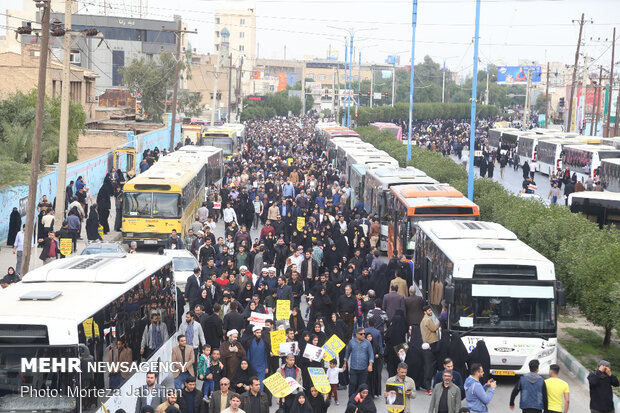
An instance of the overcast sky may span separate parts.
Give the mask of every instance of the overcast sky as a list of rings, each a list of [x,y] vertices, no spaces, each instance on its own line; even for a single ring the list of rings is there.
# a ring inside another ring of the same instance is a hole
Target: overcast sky
[[[181,14],[189,29],[198,29],[198,35],[190,35],[191,45],[201,53],[213,52],[213,23],[215,10],[251,6],[257,10],[257,41],[260,45],[258,57],[283,58],[285,45],[287,58],[292,59],[307,56],[326,57],[328,48],[337,49],[343,58],[345,31],[334,29],[329,26],[358,29],[375,29],[360,31],[355,37],[356,51],[362,47],[362,61],[384,62],[388,54],[400,54],[401,64],[409,64],[411,51],[411,22],[412,0],[259,0],[254,2],[203,0],[187,0],[172,2],[168,0],[148,0],[149,18],[170,20],[174,14]],[[519,58],[541,62],[558,61],[573,64],[579,26],[571,20],[578,20],[583,12],[590,23],[584,26],[585,47],[581,48],[597,61],[591,64],[610,65],[612,28],[618,26],[617,38],[620,38],[620,0],[481,0],[480,57],[482,63],[517,64]],[[475,11],[475,0],[419,0],[415,58],[418,63],[428,54],[438,61],[447,60],[447,66],[453,70],[472,71]],[[80,12],[99,13],[103,0],[80,0]],[[141,0],[107,0],[108,4],[117,9],[119,14],[131,4],[139,4]],[[0,4],[16,4],[18,0],[0,0]]]

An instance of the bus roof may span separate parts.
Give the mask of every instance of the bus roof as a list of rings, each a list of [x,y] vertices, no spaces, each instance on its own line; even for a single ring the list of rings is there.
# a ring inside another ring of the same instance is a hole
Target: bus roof
[[[175,153],[179,152],[198,153],[205,153],[210,154],[224,151],[220,148],[206,145],[204,146],[186,145],[179,148],[176,152],[172,152]]]
[[[461,192],[458,191],[448,184],[413,184],[411,185],[405,185],[395,186],[391,188],[392,192],[402,200],[404,201],[413,198],[431,198],[435,197],[450,198],[464,198]]]
[[[586,200],[595,201],[597,205],[602,203],[609,202],[616,202],[620,203],[620,193],[616,192],[612,192],[592,191],[582,191],[580,192],[575,192],[570,194],[569,199],[569,206],[573,202],[578,202],[582,203]],[[620,159],[614,159],[618,165],[620,163]]]
[[[555,276],[552,262],[517,238],[516,235],[499,224],[490,222],[449,220],[436,221],[431,220],[427,221],[420,221],[418,225],[433,241],[455,265],[455,269],[459,267],[458,261],[470,261],[475,261],[481,264],[537,265],[538,280],[554,280]]]
[[[125,191],[136,190],[134,185],[159,185],[178,186],[182,188],[195,177],[197,172],[184,168],[184,166],[191,165],[195,166],[196,164],[181,163],[177,164],[165,162],[161,163],[157,162],[158,167],[153,166],[143,173],[135,177],[125,184],[126,186]],[[201,167],[205,165],[204,164],[199,166]],[[156,191],[158,189],[152,189]]]
[[[387,168],[378,168],[369,172],[379,183],[381,186],[389,188],[393,185],[412,184],[418,183],[423,184],[435,184],[439,182],[432,178],[431,178],[422,171],[413,167],[402,168],[394,167]]]
[[[49,345],[77,344],[77,325],[132,288],[165,265],[171,262],[171,257],[142,254],[128,254],[123,257],[118,256],[114,257],[101,255],[93,256],[77,256],[55,261],[31,271],[23,277],[23,281],[12,285],[0,291],[0,324],[48,325]],[[20,299],[26,295],[41,297],[57,295],[55,299]]]
[[[601,162],[603,164],[607,163],[616,165],[620,165],[620,157],[618,158],[612,158],[602,159]]]

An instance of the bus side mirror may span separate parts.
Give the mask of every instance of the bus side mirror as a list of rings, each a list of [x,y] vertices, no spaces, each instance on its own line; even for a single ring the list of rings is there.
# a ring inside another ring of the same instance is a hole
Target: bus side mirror
[[[567,305],[566,296],[566,292],[561,282],[557,282],[556,288],[557,298],[557,305],[561,307],[565,307]]]
[[[455,290],[454,285],[451,284],[444,287],[444,299],[446,303],[450,305],[454,303],[455,295]]]

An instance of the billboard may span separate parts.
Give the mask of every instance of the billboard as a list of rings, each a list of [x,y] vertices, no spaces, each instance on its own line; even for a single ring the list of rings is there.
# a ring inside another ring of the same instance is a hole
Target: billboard
[[[278,72],[278,81],[277,92],[279,92],[285,90],[286,90],[287,84],[287,73],[283,72]]]
[[[400,56],[396,55],[388,55],[387,59],[385,61],[386,64],[395,65],[399,65],[400,63]]]
[[[527,85],[527,79],[528,71],[531,71],[531,83],[541,83],[541,66],[498,66],[497,71],[497,84],[520,84]]]

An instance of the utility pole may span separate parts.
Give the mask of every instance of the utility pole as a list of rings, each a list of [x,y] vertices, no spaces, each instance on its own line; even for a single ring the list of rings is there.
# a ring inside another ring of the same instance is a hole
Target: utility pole
[[[223,59],[228,55],[229,43],[229,39],[230,33],[225,27],[221,32],[221,36],[222,40],[219,48],[219,52],[216,57],[215,73],[213,93],[213,98],[211,120],[211,127],[215,126],[216,113],[217,109],[217,93],[218,87],[219,69]]]
[[[339,72],[340,64],[338,63],[336,67],[336,76],[337,96],[337,100],[336,98],[337,103],[336,118],[336,123],[340,124],[340,109],[341,105],[340,98],[340,89]],[[334,91],[334,94],[336,94],[336,91]]]
[[[527,129],[527,124],[529,108],[529,104],[530,84],[531,70],[528,70],[527,74],[526,91],[524,106],[523,115],[523,128]]]
[[[353,55],[353,48],[354,34],[352,31],[350,36],[349,59],[349,72],[348,76],[349,86],[349,97],[347,109],[347,127],[349,128],[351,127],[351,123],[350,110],[352,102],[351,103],[352,95],[352,77]]]
[[[50,0],[42,0],[43,7],[41,19],[42,23],[41,32],[38,81],[36,109],[32,153],[28,198],[26,213],[26,225],[22,261],[22,274],[26,274],[29,270],[31,252],[34,229],[34,223],[36,215],[36,203],[40,157],[41,151],[41,140],[44,117],[45,89],[47,71],[48,51],[50,32]]]
[[[616,109],[614,127],[614,132],[613,136],[617,136],[618,134],[618,129],[620,114],[620,91],[619,91],[616,104]]]
[[[242,85],[243,68],[244,58],[242,55],[240,59],[240,64],[238,73],[239,73],[237,81],[238,83],[238,98],[237,103],[238,101],[237,116],[237,120],[240,121],[240,115],[242,111],[243,106]]]
[[[601,64],[599,67],[600,71],[599,72],[599,79],[597,87],[595,90],[595,98],[594,107],[595,109],[593,115],[595,114],[594,133],[597,134],[598,132],[598,126],[600,107],[601,98],[602,90],[602,71],[603,69]],[[590,136],[594,136],[593,131],[592,125],[591,123]]]
[[[393,62],[392,81],[392,99],[391,106],[394,107],[395,99],[395,65],[396,61],[395,58]]]
[[[475,32],[474,43],[473,79],[472,84],[471,107],[471,115],[469,147],[468,178],[468,196],[469,200],[473,201],[474,195],[474,156],[476,132],[476,108],[477,88],[478,58],[479,41],[480,21],[480,14],[481,0],[476,0]]]
[[[335,89],[336,91],[335,86],[336,70],[337,69],[333,68],[332,77],[332,113],[336,114],[335,99],[336,96]]]
[[[232,75],[232,54],[229,54],[228,77],[228,85],[227,106],[227,121],[232,123],[231,118],[231,97]]]
[[[581,108],[583,115],[581,121],[581,125],[575,125],[577,130],[579,130],[581,134],[585,128],[586,111],[585,110],[585,103],[587,92],[588,55],[587,52],[584,56],[584,64],[582,81],[581,96],[583,99],[583,105]],[[575,122],[577,119],[577,114],[575,117]],[[579,105],[576,106],[579,107]]]
[[[545,128],[547,128],[548,123],[548,119],[549,99],[549,77],[550,65],[548,61],[547,65],[546,82],[545,103]]]
[[[61,98],[61,104],[58,159],[57,174],[56,203],[54,222],[61,225],[64,220],[65,205],[67,201],[65,188],[66,184],[67,155],[68,147],[68,129],[70,105],[70,82],[71,72],[70,63],[72,35],[71,30],[72,6],[72,0],[65,0],[65,8],[64,27],[65,31],[64,38],[63,75]]]
[[[577,71],[578,64],[579,54],[581,43],[585,15],[582,12],[581,19],[579,22],[580,26],[578,40],[577,49],[576,49],[574,65],[571,84],[569,103],[568,112],[567,125],[567,129],[570,133],[571,129],[572,111],[574,94],[575,92],[575,87]]]
[[[411,54],[410,77],[410,86],[409,107],[408,130],[407,161],[411,161],[412,151],[411,147],[412,143],[412,127],[413,105],[414,83],[414,69],[415,61],[414,63],[415,51],[415,38],[417,23],[417,10],[418,2],[417,0],[413,0],[412,17],[412,40],[411,47],[412,49]],[[394,93],[393,95],[393,102],[394,100]]]
[[[371,79],[370,92],[371,90],[370,97],[370,102],[369,104],[370,108],[373,108],[374,82],[374,66],[375,65],[371,66]]]
[[[345,56],[344,77],[344,93],[346,94],[348,86],[347,79],[348,74],[347,73],[348,48],[348,44],[345,38]],[[348,127],[346,115],[347,114],[343,112],[343,126]],[[345,97],[345,107],[348,107],[348,97]]]
[[[488,105],[489,103],[489,83],[490,71],[490,67],[489,63],[487,63],[486,78],[486,85],[485,100],[485,104]]]
[[[305,80],[305,68],[306,64],[304,60],[302,67],[301,93],[302,109],[302,115],[305,115],[306,111],[306,101]]]
[[[609,93],[609,97],[608,102],[606,123],[607,125],[607,137],[611,136],[610,135],[609,128],[610,128],[611,108],[611,104],[613,87],[614,73],[615,51],[616,27],[613,28],[612,47],[611,66],[610,70]],[[605,136],[604,132],[602,136]],[[620,97],[620,92],[619,95]]]
[[[178,20],[178,28],[175,30],[162,28],[162,32],[171,32],[175,33],[176,47],[174,80],[172,106],[172,118],[169,149],[170,152],[174,151],[175,143],[174,145],[176,123],[177,109],[178,87],[181,57],[182,37],[183,33],[197,33],[197,31],[187,31],[182,28],[182,21]]]
[[[446,61],[444,58],[443,64],[443,68],[442,85],[442,103],[445,103],[445,83],[446,65]]]
[[[358,112],[358,108],[361,104],[361,50],[359,51],[358,68],[358,100],[355,111],[355,116],[357,120]]]

